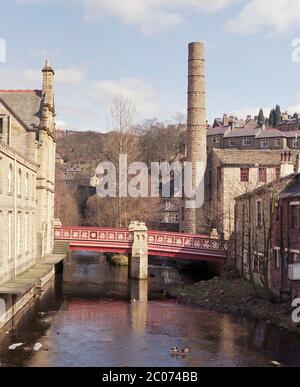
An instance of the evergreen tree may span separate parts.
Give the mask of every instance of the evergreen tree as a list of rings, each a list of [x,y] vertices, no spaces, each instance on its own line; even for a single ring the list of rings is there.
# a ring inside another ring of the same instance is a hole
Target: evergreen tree
[[[275,114],[275,123],[274,127],[276,128],[280,128],[279,127],[282,122],[282,118],[281,109],[279,105],[276,105]]]
[[[258,119],[258,124],[261,125],[265,123],[265,119],[263,109],[261,108],[259,112]]]
[[[275,126],[275,111],[273,108],[270,112],[269,121],[269,125],[274,128]]]

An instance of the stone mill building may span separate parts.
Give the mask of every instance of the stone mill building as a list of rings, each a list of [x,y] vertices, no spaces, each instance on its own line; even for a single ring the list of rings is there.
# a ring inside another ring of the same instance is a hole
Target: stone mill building
[[[54,71],[48,61],[42,70],[43,81],[41,90],[0,90],[0,278],[1,294],[6,293],[4,285],[51,255],[53,248],[54,185],[55,177],[55,110],[53,89]]]

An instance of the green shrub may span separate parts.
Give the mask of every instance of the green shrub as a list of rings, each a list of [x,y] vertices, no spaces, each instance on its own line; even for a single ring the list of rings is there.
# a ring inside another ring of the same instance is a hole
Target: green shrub
[[[129,260],[127,256],[123,255],[114,255],[110,257],[109,258],[110,263],[114,266],[128,266],[129,262]]]

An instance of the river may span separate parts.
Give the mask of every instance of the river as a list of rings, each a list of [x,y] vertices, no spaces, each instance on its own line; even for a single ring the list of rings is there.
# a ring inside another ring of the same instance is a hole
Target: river
[[[202,367],[209,366],[269,366],[271,361],[277,361],[286,366],[300,366],[300,339],[265,323],[204,310],[194,306],[181,304],[168,298],[165,291],[181,283],[193,283],[199,277],[181,273],[175,267],[165,266],[150,266],[151,277],[148,282],[127,281],[127,268],[113,268],[96,254],[75,254],[65,262],[64,272],[63,276],[59,275],[44,289],[42,294],[22,311],[4,330],[0,331],[0,361],[2,366],[45,367],[78,366],[107,367],[118,366]],[[170,348],[176,346],[190,349],[187,357],[170,355]],[[24,343],[15,350],[7,350],[13,343]],[[36,343],[41,343],[43,347],[36,352],[33,348]]]

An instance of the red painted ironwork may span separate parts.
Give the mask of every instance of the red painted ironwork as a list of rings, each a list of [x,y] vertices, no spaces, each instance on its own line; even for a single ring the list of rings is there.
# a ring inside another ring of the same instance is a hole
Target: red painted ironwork
[[[163,256],[176,259],[206,260],[220,262],[226,258],[227,246],[226,241],[213,239],[205,235],[194,235],[156,231],[148,231],[148,245],[149,255]],[[70,250],[76,250],[112,252],[121,253],[130,252],[133,241],[133,233],[125,229],[118,229],[78,227],[61,227],[54,230],[54,236],[56,241],[66,241],[70,242]]]

